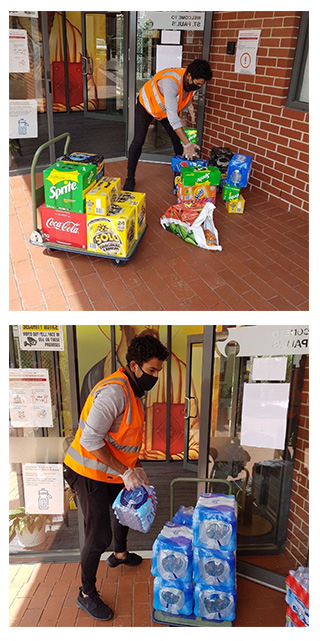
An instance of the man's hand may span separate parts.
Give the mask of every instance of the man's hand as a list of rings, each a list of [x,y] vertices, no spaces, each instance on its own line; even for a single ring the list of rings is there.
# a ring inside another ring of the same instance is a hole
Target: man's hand
[[[125,472],[125,473],[121,475],[126,489],[129,491],[133,490],[137,487],[141,487],[142,483],[142,482],[136,472],[137,471],[130,468],[128,468]]]
[[[195,156],[199,157],[200,147],[196,144],[191,142],[187,143],[189,144],[183,145],[183,156],[190,160]]]

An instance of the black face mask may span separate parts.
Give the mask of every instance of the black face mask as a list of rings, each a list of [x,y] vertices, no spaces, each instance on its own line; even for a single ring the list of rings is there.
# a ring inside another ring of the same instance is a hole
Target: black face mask
[[[152,389],[157,382],[158,378],[147,373],[143,371],[139,364],[138,366],[142,372],[142,376],[140,378],[136,377],[135,372],[134,374],[135,380],[139,388],[143,391],[148,391]]]
[[[185,80],[184,87],[185,91],[188,92],[195,91],[199,89],[200,89],[200,87],[194,83],[190,83],[186,81]]]

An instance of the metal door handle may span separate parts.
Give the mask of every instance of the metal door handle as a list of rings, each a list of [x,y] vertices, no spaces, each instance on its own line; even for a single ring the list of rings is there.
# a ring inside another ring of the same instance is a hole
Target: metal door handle
[[[88,75],[88,58],[84,56],[82,56],[82,67],[83,75]]]
[[[198,415],[198,401],[197,397],[189,396],[191,397],[185,397],[186,404],[185,409],[184,417],[185,419],[192,418],[196,418]],[[190,414],[190,408],[191,400],[195,400],[196,404],[196,413],[193,415]]]
[[[93,75],[94,66],[93,59],[92,57],[88,57],[88,59],[90,62],[90,70],[91,71],[87,70],[87,75]],[[89,70],[89,67],[88,68]]]

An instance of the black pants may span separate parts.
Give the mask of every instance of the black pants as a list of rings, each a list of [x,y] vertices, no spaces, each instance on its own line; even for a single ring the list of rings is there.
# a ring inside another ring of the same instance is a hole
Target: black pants
[[[153,119],[153,118],[145,109],[140,102],[138,97],[135,112],[135,122],[134,137],[130,146],[128,156],[128,162],[127,177],[134,180],[136,168],[146,136],[148,128]],[[175,154],[178,155],[182,153],[182,147],[180,139],[171,126],[167,118],[163,118],[160,122],[168,134],[173,144]]]
[[[125,486],[117,483],[113,484],[94,480],[81,476],[65,465],[64,470],[64,478],[77,495],[84,516],[85,526],[85,540],[81,555],[81,566],[82,588],[84,593],[89,595],[95,592],[96,574],[101,555],[112,542],[112,532],[109,508],[120,491]],[[116,518],[114,518],[113,530],[114,546],[114,552],[122,552],[126,551],[128,527],[122,526]]]

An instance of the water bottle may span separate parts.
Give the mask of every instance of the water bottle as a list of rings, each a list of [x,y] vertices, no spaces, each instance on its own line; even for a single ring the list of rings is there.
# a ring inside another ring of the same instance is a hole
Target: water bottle
[[[116,516],[120,523],[131,528],[145,533],[149,531],[154,519],[156,511],[157,501],[153,486],[143,485],[130,491],[124,488],[117,496],[112,506]]]
[[[236,548],[236,504],[235,497],[216,494],[201,494],[199,498],[194,512],[193,525],[193,544],[197,547],[205,547],[212,549],[233,552]]]
[[[235,553],[221,552],[217,550],[210,550],[206,548],[202,548],[194,547],[193,552],[193,578],[195,582],[214,586],[235,587]]]
[[[178,510],[172,519],[172,522],[182,524],[192,528],[192,525],[194,509],[192,506],[188,507],[180,506]]]
[[[222,620],[231,621],[235,620],[236,593],[235,589],[212,588],[200,584],[196,584],[194,594],[195,605],[194,608],[194,613],[199,616],[209,620],[222,621]]]
[[[289,574],[286,580],[286,601],[293,612],[305,626],[309,626],[309,568],[300,566],[297,570],[290,570]]]
[[[192,582],[184,583],[178,580],[170,581],[169,582],[156,576],[153,587],[154,593],[153,605],[155,610],[161,610],[171,614],[188,615],[192,614],[193,608],[193,586]]]
[[[168,522],[161,531],[157,538],[154,542],[152,548],[152,565],[151,572],[154,576],[159,577],[165,580],[173,580],[177,579],[181,581],[188,582],[192,581],[192,571],[193,567],[192,562],[193,557],[192,546],[192,530],[179,524]]]
[[[252,157],[248,155],[236,153],[231,159],[228,165],[227,174],[227,183],[232,184],[238,187],[242,188],[247,186],[249,175],[251,170],[252,162]]]

